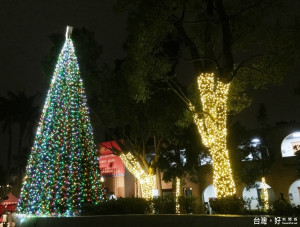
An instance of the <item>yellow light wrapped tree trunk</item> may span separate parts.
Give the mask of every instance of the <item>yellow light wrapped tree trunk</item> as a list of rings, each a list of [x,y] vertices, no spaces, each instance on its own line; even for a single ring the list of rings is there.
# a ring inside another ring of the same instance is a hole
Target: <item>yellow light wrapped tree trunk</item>
[[[145,169],[142,168],[140,164],[129,151],[127,154],[121,154],[120,157],[122,160],[127,169],[139,180],[141,186],[142,196],[143,198],[147,199],[151,199],[153,194],[153,190],[155,186],[155,180],[156,176],[152,174],[147,173]]]
[[[179,196],[181,196],[181,183],[180,178],[176,177],[176,213],[179,214],[180,212]]]
[[[264,209],[267,210],[269,209],[269,199],[267,186],[266,182],[265,177],[262,177],[262,200],[264,205]]]
[[[200,117],[198,113],[195,112],[195,108],[190,103],[190,108],[193,112],[194,121],[202,138],[203,144],[209,149],[213,162],[213,183],[216,190],[217,199],[235,194],[236,190],[231,170],[228,151],[226,142],[227,132],[226,124],[227,118],[227,101],[229,89],[229,84],[223,83],[216,78],[213,73],[203,73],[198,78],[198,87],[200,91],[200,94],[203,111],[203,115]]]

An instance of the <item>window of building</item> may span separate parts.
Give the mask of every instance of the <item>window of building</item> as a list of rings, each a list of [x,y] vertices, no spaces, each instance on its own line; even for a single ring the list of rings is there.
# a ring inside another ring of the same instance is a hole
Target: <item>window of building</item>
[[[262,142],[260,138],[253,138],[250,140],[246,140],[241,143],[238,147],[241,153],[242,161],[249,161],[267,159],[269,156],[269,152],[267,146]]]
[[[188,197],[191,197],[192,195],[192,188],[185,188],[183,189],[184,191],[184,195]]]
[[[296,152],[300,150],[300,130],[289,135],[282,141],[281,148],[282,157],[291,157],[296,155]]]
[[[202,165],[212,164],[213,161],[212,160],[211,156],[209,154],[202,152],[201,151],[198,157],[199,165],[204,166]]]

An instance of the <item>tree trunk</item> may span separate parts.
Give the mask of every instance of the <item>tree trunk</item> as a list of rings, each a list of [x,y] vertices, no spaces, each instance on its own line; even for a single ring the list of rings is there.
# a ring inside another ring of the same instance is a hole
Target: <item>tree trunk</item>
[[[180,192],[182,192],[181,185],[181,179],[177,177],[176,177],[175,181],[176,189],[176,213],[178,214],[180,213],[180,209],[179,198],[180,197],[182,193]]]
[[[161,196],[162,196],[162,192],[161,177],[161,172],[159,168],[157,166],[156,169],[156,184],[158,192],[158,195]],[[158,136],[154,135],[154,141],[155,157],[155,164],[157,164],[159,156],[159,146],[160,142],[158,140],[157,142],[157,137]]]
[[[8,137],[9,135],[8,142],[8,146],[7,161],[7,177],[6,181],[8,182],[6,182],[8,185],[9,181],[10,171],[11,165],[11,161],[12,145],[12,126],[10,123],[8,126]]]
[[[156,183],[158,192],[158,196],[162,196],[162,191],[161,176],[161,172],[159,168],[157,166],[156,171]]]
[[[227,118],[227,100],[229,88],[229,84],[222,83],[212,74],[205,73],[200,75],[198,78],[198,87],[200,91],[202,107],[203,109],[203,116],[200,118],[194,107],[191,105],[190,109],[194,112],[194,120],[202,139],[203,144],[209,149],[213,162],[213,180],[217,195],[218,198],[229,196],[236,193],[235,185],[233,180],[232,171],[230,165],[226,139],[227,139],[227,130],[226,126]]]
[[[139,162],[134,157],[131,153],[126,153],[128,154],[121,154],[120,157],[127,169],[139,180],[141,187],[142,193],[142,197],[146,199],[151,199],[153,195],[153,190],[155,187],[155,180],[156,176],[150,173],[146,173],[145,168],[142,168]]]
[[[22,151],[23,139],[25,135],[25,124],[24,126],[20,126],[20,129],[18,145],[18,156],[19,160],[18,165],[18,191],[21,191],[22,181],[23,169],[22,171],[23,166],[22,164],[23,156]]]

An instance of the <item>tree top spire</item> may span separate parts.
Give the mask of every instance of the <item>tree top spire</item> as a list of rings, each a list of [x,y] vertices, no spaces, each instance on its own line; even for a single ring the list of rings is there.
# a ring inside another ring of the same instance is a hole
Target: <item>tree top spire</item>
[[[73,27],[71,26],[67,26],[66,29],[66,36],[65,34],[66,38],[66,39],[70,38],[72,33]]]

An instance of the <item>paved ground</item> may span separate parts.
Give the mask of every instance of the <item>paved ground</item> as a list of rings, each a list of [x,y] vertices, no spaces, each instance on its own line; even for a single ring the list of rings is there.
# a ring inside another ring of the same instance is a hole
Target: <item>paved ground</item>
[[[147,227],[218,227],[229,227],[266,226],[274,226],[275,222],[275,217],[267,216],[252,216],[230,215],[103,215],[99,216],[66,217],[31,217],[18,220],[17,227],[87,227],[91,226],[96,227]],[[298,224],[293,224],[294,227],[300,225],[300,217],[298,217]],[[262,224],[261,221],[267,221],[267,225]],[[286,226],[290,224],[283,224]],[[262,225],[258,225],[259,222]]]

